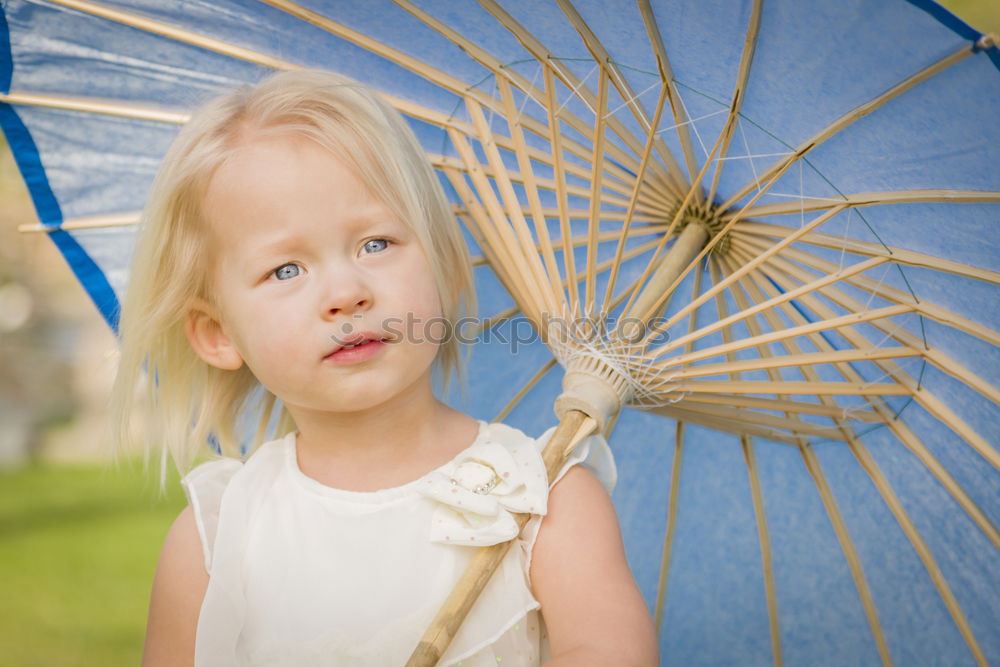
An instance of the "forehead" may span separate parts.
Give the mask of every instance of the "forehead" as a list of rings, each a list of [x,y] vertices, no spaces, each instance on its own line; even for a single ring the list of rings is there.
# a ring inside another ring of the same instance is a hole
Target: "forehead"
[[[253,140],[237,147],[210,177],[202,203],[202,211],[214,238],[230,244],[263,233],[281,231],[292,233],[299,231],[318,233],[325,229],[341,229],[346,225],[358,226],[374,219],[393,217],[386,204],[374,196],[355,170],[327,149],[304,137],[285,135]]]

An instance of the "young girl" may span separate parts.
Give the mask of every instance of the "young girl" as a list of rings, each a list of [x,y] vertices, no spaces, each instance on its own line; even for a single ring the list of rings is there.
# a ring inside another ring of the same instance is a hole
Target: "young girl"
[[[227,454],[193,468],[181,481],[190,501],[166,537],[153,585],[143,665],[164,665],[403,665],[477,547],[517,538],[442,660],[441,665],[537,665],[551,654],[551,665],[650,665],[656,662],[652,624],[625,561],[614,510],[599,478],[576,463],[592,466],[607,486],[613,484],[613,467],[605,441],[593,436],[583,443],[550,492],[539,452],[552,431],[535,440],[508,426],[478,421],[438,401],[431,388],[435,363],[447,381],[460,362],[457,338],[442,341],[442,324],[472,310],[471,267],[461,234],[431,167],[403,119],[373,93],[352,80],[323,72],[287,72],[212,100],[183,128],[164,160],[148,205],[121,320],[122,358],[115,394],[122,439],[138,427],[185,472],[210,438]],[[242,456],[238,445],[249,415],[256,415],[257,442],[276,422],[281,436]],[[141,385],[147,395],[147,412],[135,420],[133,389]],[[519,537],[511,512],[534,514]]]

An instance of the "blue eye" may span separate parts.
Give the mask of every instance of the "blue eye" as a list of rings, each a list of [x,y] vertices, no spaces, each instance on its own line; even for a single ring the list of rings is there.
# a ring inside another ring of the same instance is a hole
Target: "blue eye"
[[[279,267],[271,273],[277,280],[286,280],[295,277],[300,274],[301,270],[299,266],[289,263]]]
[[[376,239],[372,239],[366,242],[363,247],[364,251],[369,254],[376,253],[381,251],[388,247],[391,242],[386,239],[378,238]]]

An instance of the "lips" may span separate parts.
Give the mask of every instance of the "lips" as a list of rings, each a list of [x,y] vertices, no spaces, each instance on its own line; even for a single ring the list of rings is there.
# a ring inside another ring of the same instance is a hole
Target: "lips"
[[[339,352],[354,349],[375,341],[383,343],[391,339],[385,336],[382,336],[373,332],[361,332],[345,338],[341,340],[339,345],[330,351],[326,356],[326,358],[330,357]]]

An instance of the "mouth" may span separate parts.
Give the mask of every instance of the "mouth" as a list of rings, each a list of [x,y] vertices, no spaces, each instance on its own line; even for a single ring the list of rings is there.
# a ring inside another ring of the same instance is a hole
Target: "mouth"
[[[391,341],[389,337],[379,335],[372,332],[364,332],[352,336],[343,340],[340,345],[336,347],[323,358],[329,358],[340,353],[368,346],[374,343],[379,344]]]

